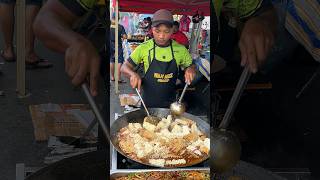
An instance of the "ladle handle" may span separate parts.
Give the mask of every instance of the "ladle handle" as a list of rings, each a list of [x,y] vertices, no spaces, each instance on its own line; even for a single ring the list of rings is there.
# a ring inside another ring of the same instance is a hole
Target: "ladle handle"
[[[243,91],[246,86],[251,74],[248,66],[246,66],[243,71],[238,82],[235,90],[230,101],[225,114],[222,121],[219,126],[219,128],[223,129],[227,128],[230,122],[230,120],[234,112],[235,108],[236,108],[241,97]]]
[[[186,83],[183,90],[178,102],[181,103],[181,102],[183,98],[185,93],[188,86],[188,84]]]
[[[107,127],[105,121],[104,121],[102,116],[92,96],[90,93],[90,92],[87,85],[85,84],[87,83],[83,83],[82,85],[82,89],[92,109],[102,129],[108,140],[110,140],[108,128]]]
[[[144,108],[145,108],[146,111],[148,116],[150,116],[150,114],[145,104],[143,99],[142,98],[140,93],[136,87],[135,89],[142,103]]]

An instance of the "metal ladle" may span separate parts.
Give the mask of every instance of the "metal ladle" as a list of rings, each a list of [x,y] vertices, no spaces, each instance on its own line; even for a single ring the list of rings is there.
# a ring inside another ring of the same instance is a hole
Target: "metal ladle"
[[[144,108],[147,113],[147,117],[145,119],[146,121],[154,125],[156,125],[162,120],[158,117],[150,115],[150,114],[147,108],[141,95],[138,89],[136,87],[135,89],[141,101]]]
[[[231,118],[237,105],[239,101],[243,91],[249,79],[251,74],[248,67],[245,67],[242,73],[235,90],[230,101],[223,119],[218,128],[212,131],[211,140],[212,161],[212,165],[214,172],[221,173],[229,170],[237,164],[240,159],[241,151],[241,145],[239,140],[236,135],[232,132],[226,130],[226,129],[230,123]]]
[[[101,127],[107,139],[108,140],[110,141],[110,134],[106,125],[106,122],[104,121],[99,109],[98,108],[90,92],[86,83],[83,83],[82,86],[81,86],[84,93],[95,115],[97,120]]]
[[[181,95],[178,101],[175,102],[170,105],[170,109],[172,114],[178,116],[182,115],[185,111],[186,109],[185,105],[181,102],[183,98],[185,93],[188,86],[188,84],[186,83],[183,90]]]

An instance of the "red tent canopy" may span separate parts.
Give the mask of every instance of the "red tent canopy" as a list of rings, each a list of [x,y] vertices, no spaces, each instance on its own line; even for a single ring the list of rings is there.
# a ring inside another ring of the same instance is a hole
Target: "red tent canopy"
[[[119,0],[119,11],[124,12],[134,12],[146,14],[152,14],[156,11],[160,9],[166,9],[170,10],[174,14],[184,15],[188,15],[192,16],[193,15],[198,11],[199,13],[203,12],[205,16],[210,16],[210,0]]]

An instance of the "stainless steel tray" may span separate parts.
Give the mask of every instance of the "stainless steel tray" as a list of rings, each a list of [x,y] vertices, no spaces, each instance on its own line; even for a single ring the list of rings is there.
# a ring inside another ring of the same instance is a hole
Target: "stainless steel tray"
[[[229,171],[222,174],[216,174],[215,180],[216,179],[222,180],[226,180],[232,177],[237,177],[238,179],[245,180],[257,180],[255,179],[262,180],[284,180],[286,179],[274,173],[269,170],[265,169],[247,162],[240,161],[233,169]],[[111,170],[110,173],[110,179],[113,180],[118,177],[124,176],[129,174],[130,173],[140,172],[161,171],[191,171],[189,170],[203,171],[210,172],[210,168],[196,167],[191,167],[189,168],[185,168],[163,169],[137,169],[115,170]]]
[[[197,171],[210,173],[210,168],[176,168],[172,169],[134,169],[116,170],[111,170],[110,173],[110,180],[114,180],[116,178],[126,176],[131,173],[151,172],[164,172],[181,171]]]

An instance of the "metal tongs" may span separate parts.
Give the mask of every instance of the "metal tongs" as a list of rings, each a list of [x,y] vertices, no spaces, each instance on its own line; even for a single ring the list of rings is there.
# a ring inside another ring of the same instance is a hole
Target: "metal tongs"
[[[142,103],[144,108],[147,113],[147,117],[145,118],[145,122],[146,121],[156,126],[161,120],[159,117],[153,116],[150,114],[147,108],[141,95],[138,89],[136,87],[135,89]]]

